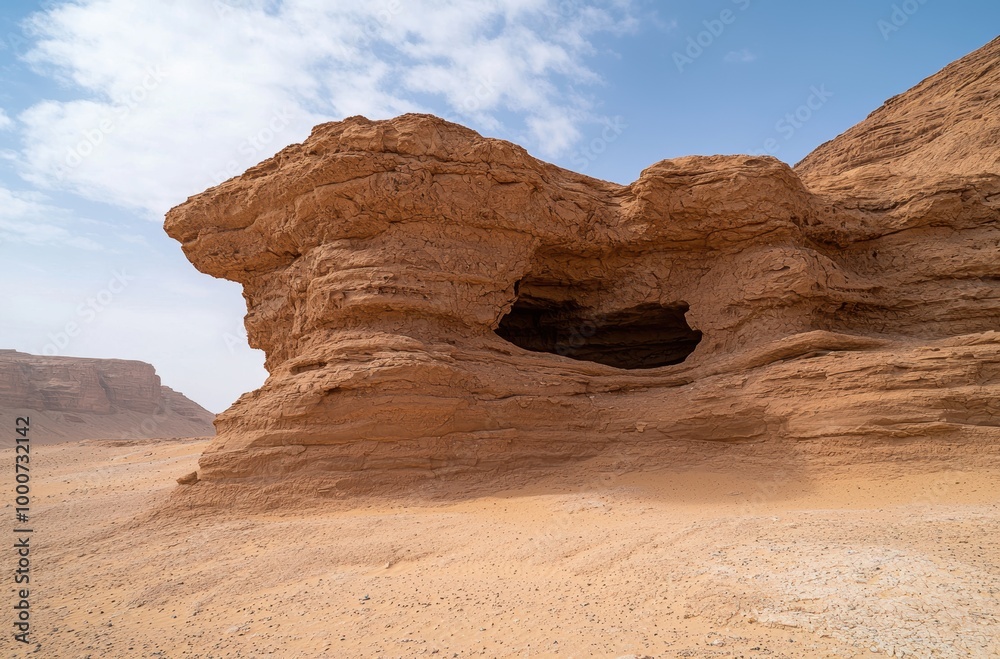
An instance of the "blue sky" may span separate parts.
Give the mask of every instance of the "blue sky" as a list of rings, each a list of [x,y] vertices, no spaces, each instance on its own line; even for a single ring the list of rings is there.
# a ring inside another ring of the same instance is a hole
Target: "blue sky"
[[[305,138],[314,124],[355,114],[384,119],[407,111],[434,112],[490,135],[518,142],[538,157],[596,177],[627,184],[657,160],[692,154],[769,153],[791,164],[867,116],[883,102],[998,35],[1000,2],[935,0],[807,2],[751,0],[684,2],[536,0],[323,2],[319,0],[79,0],[54,2],[6,2],[0,12],[0,287],[6,305],[0,317],[0,346],[35,353],[140,359],[154,364],[165,383],[217,412],[263,381],[262,354],[247,347],[241,321],[245,308],[238,286],[197,273],[162,230],[162,215],[171,206]]]

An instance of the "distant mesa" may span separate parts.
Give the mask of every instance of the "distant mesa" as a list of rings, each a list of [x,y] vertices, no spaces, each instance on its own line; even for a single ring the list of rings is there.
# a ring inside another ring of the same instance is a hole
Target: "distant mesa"
[[[243,285],[249,342],[266,353],[267,382],[219,416],[217,437],[202,458],[196,482],[185,491],[220,494],[248,486],[280,496],[413,486],[424,482],[526,473],[596,456],[644,456],[647,465],[672,460],[678,445],[750,443],[864,459],[919,437],[940,443],[1000,443],[1000,38],[890,101],[857,126],[816,150],[794,169],[771,157],[695,156],[655,162],[630,186],[596,180],[537,160],[519,147],[432,116],[412,114],[381,122],[358,117],[317,126],[308,139],[169,211],[165,227],[199,271]]]
[[[0,407],[5,417],[30,415],[33,443],[48,443],[85,439],[127,439],[173,437],[200,437],[214,435],[213,414],[182,394],[162,385],[152,365],[140,361],[49,356],[38,356],[11,350],[0,350]]]

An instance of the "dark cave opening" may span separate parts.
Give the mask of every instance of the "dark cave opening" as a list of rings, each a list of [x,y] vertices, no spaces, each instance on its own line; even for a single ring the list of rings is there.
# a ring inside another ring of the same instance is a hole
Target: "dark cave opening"
[[[572,302],[559,302],[534,298],[522,295],[516,300],[509,313],[502,318],[495,332],[500,337],[526,350],[553,353],[579,360],[595,362],[622,369],[646,369],[681,363],[692,353],[703,335],[688,325],[685,316],[689,306],[681,301],[673,305],[645,304],[609,314],[596,314]]]

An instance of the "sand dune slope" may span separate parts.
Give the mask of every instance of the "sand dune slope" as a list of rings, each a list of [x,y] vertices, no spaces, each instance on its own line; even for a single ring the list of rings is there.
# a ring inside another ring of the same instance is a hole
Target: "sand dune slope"
[[[193,469],[206,441],[86,442],[38,448],[36,539],[36,656],[49,657],[623,657],[851,657],[871,654],[923,657],[990,657],[1000,652],[1000,497],[996,485],[1000,472],[976,466],[973,456],[931,464],[839,466],[791,471],[741,464],[737,453],[696,468],[623,473],[610,463],[596,463],[514,492],[452,500],[347,499],[304,513],[248,516],[184,508],[173,479]]]

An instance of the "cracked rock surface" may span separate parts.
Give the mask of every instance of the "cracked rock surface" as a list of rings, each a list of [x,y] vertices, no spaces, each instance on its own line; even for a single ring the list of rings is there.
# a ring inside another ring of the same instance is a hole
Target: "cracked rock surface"
[[[535,159],[522,148],[431,116],[410,114],[383,122],[357,117],[317,126],[308,139],[169,211],[165,227],[198,270],[242,284],[248,309],[246,324],[251,345],[264,351],[270,378],[217,418],[218,435],[202,458],[197,483],[185,489],[209,500],[226,499],[250,483],[266,502],[270,488],[310,495],[423,486],[443,481],[480,484],[484,475],[514,479],[567,462],[625,450],[638,461],[684,460],[669,448],[679,442],[763,443],[773,447],[808,444],[822,460],[837,462],[888,454],[912,437],[993,447],[1000,434],[1000,38],[888,102],[859,124],[791,168],[773,157],[691,156],[654,163],[628,186],[596,180]]]

